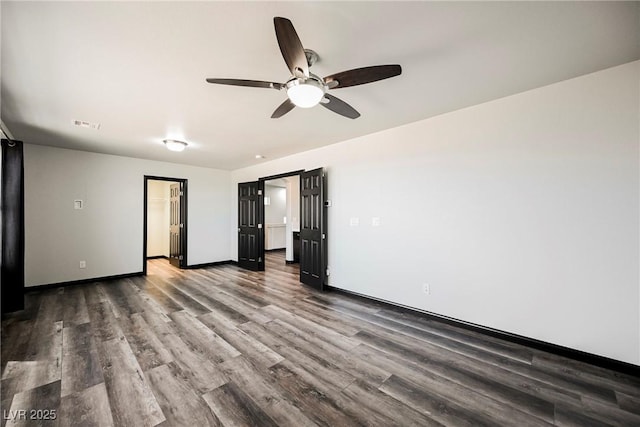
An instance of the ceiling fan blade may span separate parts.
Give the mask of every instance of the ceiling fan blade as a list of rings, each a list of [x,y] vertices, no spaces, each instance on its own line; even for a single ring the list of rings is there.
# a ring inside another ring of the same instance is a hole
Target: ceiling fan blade
[[[271,117],[272,118],[279,118],[281,117],[290,111],[295,107],[295,103],[294,105],[288,97],[273,113]]]
[[[290,20],[280,17],[274,17],[274,23],[276,35],[281,52],[286,63],[292,74],[299,77],[309,77],[309,70],[307,61],[303,46]]]
[[[279,90],[283,88],[285,85],[280,83],[252,80],[232,79],[208,78],[205,80],[209,83],[228,85],[241,86],[250,87],[267,88],[271,88]]]
[[[401,74],[402,70],[400,65],[395,64],[393,65],[382,65],[359,68],[341,72],[328,76],[324,78],[325,82],[331,89],[336,88],[340,88],[359,85],[374,82],[396,76]]]
[[[324,94],[325,98],[330,102],[321,102],[320,105],[336,113],[351,119],[355,119],[360,117],[360,113],[348,104],[336,97],[329,94]]]

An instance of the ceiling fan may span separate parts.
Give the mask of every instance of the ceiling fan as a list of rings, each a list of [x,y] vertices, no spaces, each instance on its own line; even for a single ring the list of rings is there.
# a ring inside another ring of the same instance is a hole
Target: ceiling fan
[[[359,68],[333,74],[322,78],[310,72],[309,69],[319,58],[316,52],[308,49],[304,49],[291,21],[281,17],[275,17],[274,22],[276,35],[281,53],[292,75],[286,83],[236,79],[207,78],[206,81],[210,83],[250,87],[267,88],[279,90],[286,89],[288,98],[273,113],[271,118],[279,118],[297,106],[303,108],[309,108],[319,104],[336,113],[352,119],[358,118],[361,114],[344,101],[328,93],[328,90],[353,86],[369,83],[400,75],[402,70],[400,65],[382,65]]]

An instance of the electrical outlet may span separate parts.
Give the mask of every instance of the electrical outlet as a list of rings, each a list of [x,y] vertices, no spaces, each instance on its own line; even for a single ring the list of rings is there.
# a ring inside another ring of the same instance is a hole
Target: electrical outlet
[[[423,292],[428,295],[430,295],[431,291],[430,289],[430,285],[428,283],[424,283],[423,286]]]
[[[86,267],[86,261],[83,260],[79,262],[79,268],[81,269],[85,269]]]

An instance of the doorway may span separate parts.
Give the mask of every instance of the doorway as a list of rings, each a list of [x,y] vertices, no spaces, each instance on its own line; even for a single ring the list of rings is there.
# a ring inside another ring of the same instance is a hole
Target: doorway
[[[299,265],[300,201],[299,197],[300,177],[298,173],[294,175],[264,180],[264,195],[263,199],[264,211],[264,245],[265,257],[270,257],[274,262],[277,260],[296,267]]]
[[[147,274],[147,259],[166,258],[170,264],[179,268],[187,268],[187,179],[151,176],[144,176],[144,224],[143,259],[143,274]]]
[[[290,233],[285,230],[285,239],[291,239],[291,246],[288,260],[295,262],[294,248],[299,248],[299,281],[322,291],[327,285],[327,218],[326,181],[323,167],[310,171],[303,170],[261,178],[257,181],[238,184],[238,265],[243,268],[258,271],[265,271],[265,244],[270,245],[270,237],[266,231],[265,205],[271,205],[272,199],[266,193],[266,184],[270,182],[280,182],[282,178],[297,177],[298,187],[297,191],[299,211],[299,231],[293,232],[294,215],[290,215],[291,227]],[[275,225],[282,227],[277,216]],[[283,217],[285,228],[287,219]]]

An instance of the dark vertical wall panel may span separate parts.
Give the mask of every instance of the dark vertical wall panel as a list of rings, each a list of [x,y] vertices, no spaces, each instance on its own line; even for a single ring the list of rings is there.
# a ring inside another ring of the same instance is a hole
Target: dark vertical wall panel
[[[22,142],[2,139],[1,143],[2,149],[1,205],[2,238],[1,267],[1,285],[2,313],[24,309],[24,234],[25,230],[24,221],[24,175],[23,146]]]

